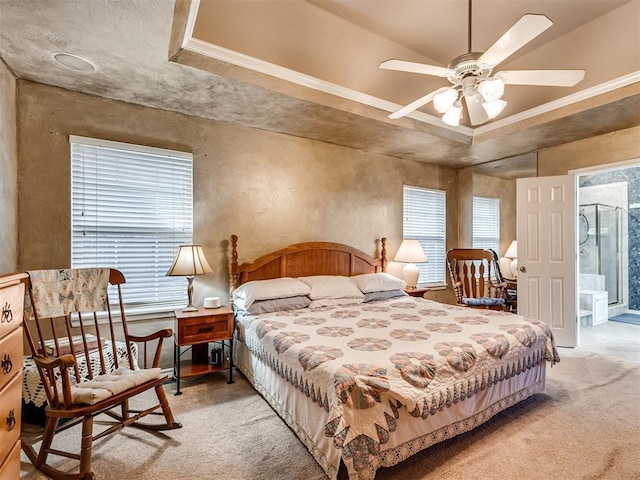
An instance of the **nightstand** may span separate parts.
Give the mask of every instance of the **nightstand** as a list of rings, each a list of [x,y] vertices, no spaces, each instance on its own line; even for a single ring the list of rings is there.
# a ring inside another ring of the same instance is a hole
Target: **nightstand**
[[[405,287],[404,292],[413,297],[418,297],[423,298],[425,293],[429,290],[425,287],[417,287],[415,288],[406,288]]]
[[[228,369],[229,373],[229,379],[227,383],[233,383],[233,350],[234,316],[230,307],[223,307],[208,309],[200,308],[196,311],[184,312],[180,309],[174,311],[176,318],[174,332],[174,373],[177,383],[176,396],[181,394],[180,384],[181,378],[201,375]],[[221,342],[221,364],[217,365],[212,364],[209,348],[209,342]],[[191,359],[181,360],[182,347],[191,347]],[[225,358],[225,349],[228,349],[228,359]]]

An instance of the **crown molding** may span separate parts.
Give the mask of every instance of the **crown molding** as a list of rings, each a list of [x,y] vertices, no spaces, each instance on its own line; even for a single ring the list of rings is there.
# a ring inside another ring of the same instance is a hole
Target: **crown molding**
[[[192,0],[182,45],[184,49],[199,54],[261,73],[309,88],[389,112],[393,112],[404,106],[336,84],[290,69],[216,45],[192,37],[200,2],[200,0]],[[452,127],[443,123],[440,118],[420,111],[415,111],[405,116],[418,121],[473,137],[481,135],[596,96],[640,81],[640,70],[533,108],[492,122],[475,128],[464,126]]]
[[[309,88],[363,104],[389,112],[395,111],[404,106],[392,102],[329,82],[268,62],[222,47],[199,40],[191,38],[182,46],[185,50],[232,64]],[[435,126],[471,136],[473,131],[471,128],[463,126],[453,127],[444,124],[439,117],[415,111],[405,116],[406,117]]]

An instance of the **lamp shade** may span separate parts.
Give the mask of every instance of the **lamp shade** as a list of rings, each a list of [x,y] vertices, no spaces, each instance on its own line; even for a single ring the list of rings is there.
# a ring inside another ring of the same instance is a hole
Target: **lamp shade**
[[[506,258],[510,258],[512,259],[510,267],[511,269],[511,273],[513,277],[517,277],[518,268],[517,253],[517,240],[513,240],[504,255]]]
[[[407,264],[403,268],[403,278],[408,288],[412,289],[416,288],[419,277],[419,268],[413,263],[422,263],[427,262],[427,258],[419,241],[415,239],[404,239],[394,259],[395,261]]]
[[[517,258],[517,240],[513,240],[504,255],[506,258],[510,258],[513,259]]]
[[[205,257],[201,245],[181,245],[178,249],[175,259],[166,276],[194,276],[212,272],[212,270]]]
[[[427,258],[419,241],[415,239],[404,239],[398,251],[395,256],[394,260],[398,262],[409,263],[422,263],[427,262]]]

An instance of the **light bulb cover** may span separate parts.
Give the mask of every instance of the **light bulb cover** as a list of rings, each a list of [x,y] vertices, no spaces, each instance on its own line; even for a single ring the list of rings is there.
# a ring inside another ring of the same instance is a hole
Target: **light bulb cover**
[[[504,93],[504,81],[500,78],[489,78],[479,83],[478,88],[478,92],[483,96],[486,101],[497,100],[501,98]]]
[[[448,111],[454,104],[458,98],[458,92],[454,88],[450,88],[446,90],[437,94],[433,98],[433,104],[435,109],[440,113],[444,113]]]
[[[482,105],[490,120],[499,115],[504,109],[508,103],[506,101],[499,99],[495,99],[493,100],[487,100],[482,103]]]
[[[457,100],[453,105],[442,117],[443,122],[446,124],[454,127],[459,125],[462,111],[462,104]]]

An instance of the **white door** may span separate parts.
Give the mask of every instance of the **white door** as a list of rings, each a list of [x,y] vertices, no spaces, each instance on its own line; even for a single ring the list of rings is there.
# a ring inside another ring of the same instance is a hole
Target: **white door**
[[[576,211],[576,175],[560,176],[517,179],[518,298],[518,314],[541,320],[550,325],[558,346],[575,347],[579,345],[579,331],[576,310],[577,300]]]

